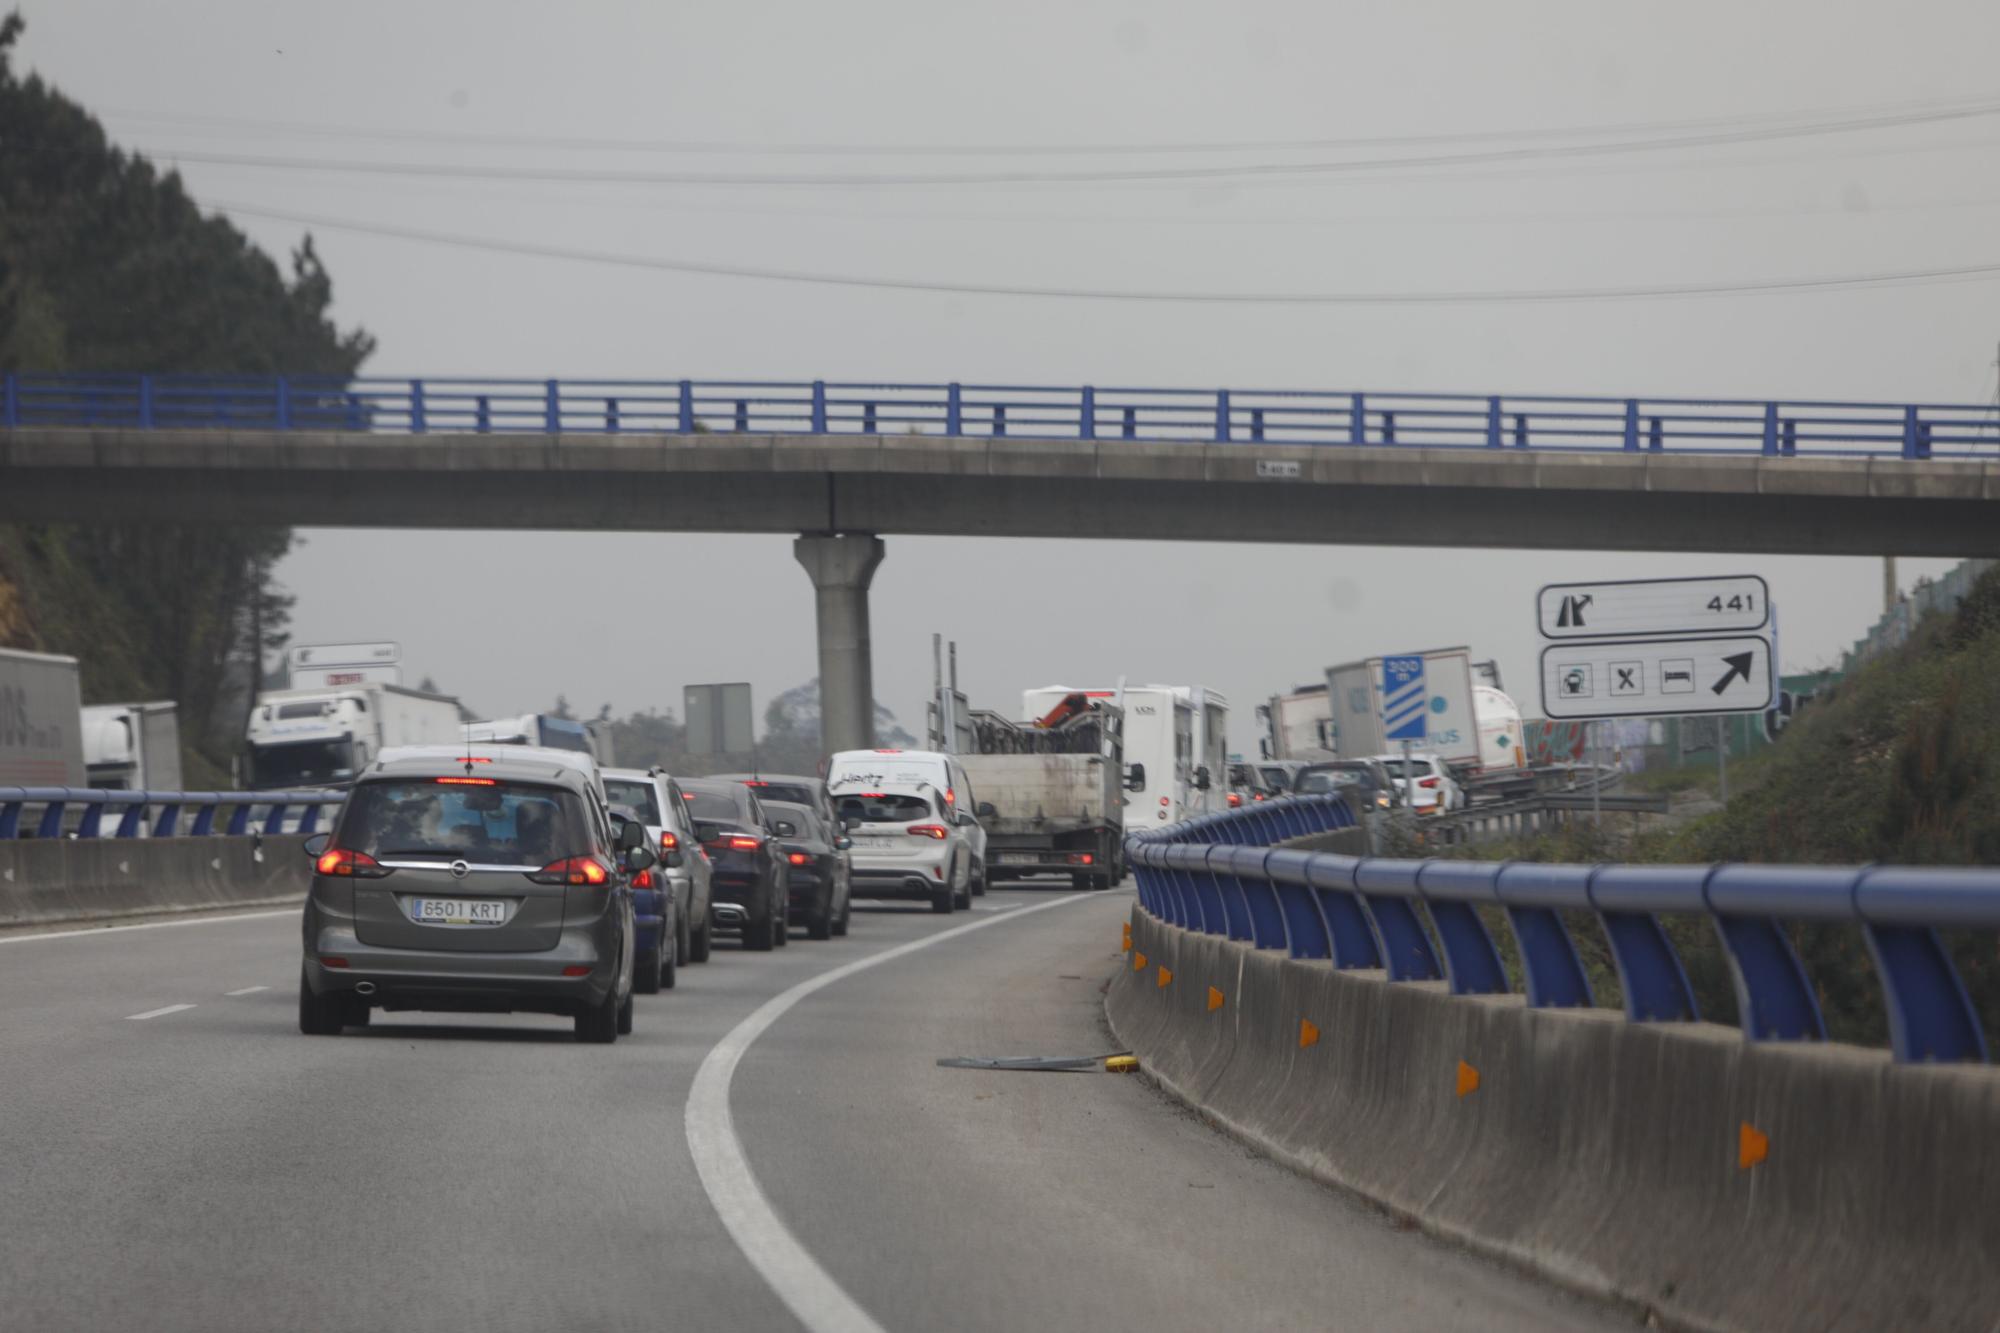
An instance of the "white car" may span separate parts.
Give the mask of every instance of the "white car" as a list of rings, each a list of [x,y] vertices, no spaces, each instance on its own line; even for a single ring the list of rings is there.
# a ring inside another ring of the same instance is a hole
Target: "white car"
[[[1464,793],[1452,776],[1444,760],[1435,753],[1413,752],[1409,758],[1409,773],[1405,773],[1403,756],[1399,753],[1372,756],[1373,760],[1381,765],[1395,785],[1399,806],[1405,803],[1416,813],[1422,815],[1442,814],[1463,808],[1465,801]]]
[[[851,893],[855,896],[927,898],[939,914],[970,907],[972,865],[975,853],[966,829],[944,799],[943,792],[924,781],[885,782],[851,786],[834,794],[837,811],[850,839]]]
[[[838,811],[842,795],[863,791],[913,791],[924,785],[941,796],[940,812],[945,822],[961,835],[967,850],[971,895],[983,895],[986,890],[987,833],[978,817],[995,813],[990,805],[980,808],[970,779],[956,756],[940,752],[892,749],[841,751],[830,756],[825,789]],[[853,828],[844,812],[839,817]]]

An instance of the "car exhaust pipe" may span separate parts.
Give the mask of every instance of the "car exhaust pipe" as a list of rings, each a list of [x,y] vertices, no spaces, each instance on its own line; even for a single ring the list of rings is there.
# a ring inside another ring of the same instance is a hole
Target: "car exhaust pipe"
[[[373,996],[376,992],[377,988],[375,983],[368,981],[360,981],[354,988],[356,993],[364,997]]]

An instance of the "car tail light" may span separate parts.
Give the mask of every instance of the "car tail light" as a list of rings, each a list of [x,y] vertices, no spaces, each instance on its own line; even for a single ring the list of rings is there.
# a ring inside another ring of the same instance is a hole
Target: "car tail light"
[[[641,870],[634,875],[632,882],[633,887],[641,889],[650,889],[655,886],[651,870]]]
[[[610,872],[604,864],[592,855],[564,859],[545,865],[541,870],[527,875],[531,882],[548,885],[599,886],[609,883]]]
[[[805,866],[810,864],[813,858],[808,854],[801,852],[791,852],[788,856],[789,863],[794,866]]]
[[[321,956],[320,961],[323,967],[345,969],[349,967],[347,958],[335,956]]]
[[[588,965],[570,965],[563,968],[562,976],[574,978],[588,976],[591,970]]]
[[[659,843],[660,850],[663,854],[678,851],[680,846],[677,834],[671,831],[662,831]]]
[[[945,840],[948,836],[948,830],[943,826],[935,824],[921,824],[911,826],[905,831],[912,836],[928,837],[937,840]]]
[[[731,835],[721,840],[722,845],[731,850],[742,851],[756,851],[762,844],[762,839],[756,836],[742,835]]]
[[[363,852],[334,848],[323,852],[316,860],[315,867],[318,874],[328,876],[379,878],[391,873],[390,869],[381,865],[376,859]]]
[[[1088,866],[1094,864],[1094,855],[1085,851],[1085,853],[1072,853],[1068,855],[1068,862],[1071,864]]]
[[[1256,802],[1261,802],[1267,799],[1263,793],[1255,793],[1252,800]]]
[[[1159,804],[1163,807],[1167,807],[1170,803],[1170,799],[1163,795],[1159,800]]]
[[[435,783],[446,785],[466,785],[489,786],[497,785],[497,780],[489,778],[475,777],[448,777],[434,778]]]
[[[1236,793],[1230,793],[1227,798],[1227,804],[1233,808],[1242,806],[1242,798],[1240,794]]]
[[[1429,790],[1438,788],[1439,783],[1439,779],[1435,777],[1429,777],[1418,780],[1418,787]]]

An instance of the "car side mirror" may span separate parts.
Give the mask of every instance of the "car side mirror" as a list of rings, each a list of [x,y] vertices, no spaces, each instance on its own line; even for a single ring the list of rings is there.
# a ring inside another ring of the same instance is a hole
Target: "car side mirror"
[[[656,853],[642,841],[639,845],[624,849],[624,864],[627,872],[636,873],[646,870],[656,864],[657,858]]]
[[[1209,769],[1204,765],[1196,769],[1194,777],[1194,785],[1197,790],[1206,791],[1210,789],[1211,781]]]
[[[625,821],[620,826],[618,836],[618,845],[620,850],[628,852],[645,847],[649,840],[645,826],[635,821]]]
[[[1124,786],[1127,791],[1136,792],[1144,790],[1147,784],[1146,770],[1143,763],[1132,763],[1127,768]]]
[[[842,835],[836,839],[834,845],[837,850],[844,851],[851,850],[853,843],[851,839]]]
[[[792,837],[797,835],[796,825],[789,821],[780,820],[774,822],[773,831],[778,837]]]
[[[304,840],[302,849],[307,857],[315,860],[325,851],[331,840],[331,834],[327,832],[319,832],[311,835]]]
[[[978,822],[977,818],[973,813],[961,811],[957,817],[957,823],[963,827],[976,826]]]
[[[982,818],[991,818],[997,816],[997,808],[990,802],[979,802],[976,808],[978,816]]]

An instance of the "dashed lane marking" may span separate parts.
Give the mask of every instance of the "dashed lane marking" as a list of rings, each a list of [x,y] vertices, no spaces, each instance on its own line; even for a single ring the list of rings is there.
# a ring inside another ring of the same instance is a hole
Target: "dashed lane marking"
[[[171,1005],[140,1013],[127,1016],[127,1021],[144,1021],[192,1009],[196,1005],[188,1003]]]
[[[232,998],[244,996],[268,990],[269,987],[261,985],[254,985],[224,993],[226,997]]]
[[[0,945],[111,935],[116,933],[219,924],[277,917],[298,917],[300,910],[297,906],[275,910],[119,925],[13,935],[0,935]]]
[[[993,915],[860,958],[803,981],[766,1001],[711,1048],[698,1068],[684,1110],[685,1135],[703,1188],[721,1221],[746,1258],[809,1333],[884,1333],[882,1326],[821,1266],[783,1222],[759,1186],[734,1126],[730,1106],[730,1088],[737,1066],[754,1041],[803,998],[846,977],[971,932],[1098,896],[1087,892],[1026,906],[1009,915]]]

